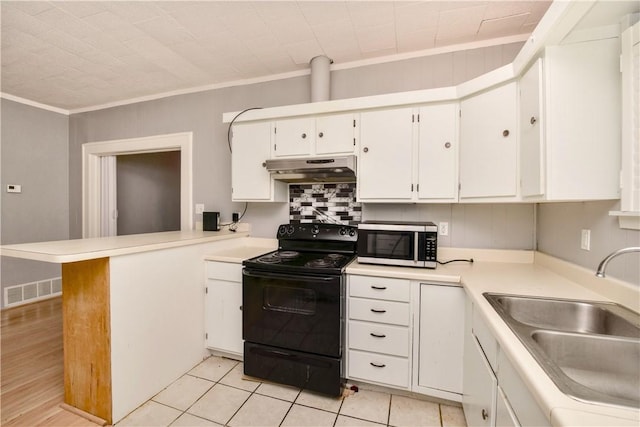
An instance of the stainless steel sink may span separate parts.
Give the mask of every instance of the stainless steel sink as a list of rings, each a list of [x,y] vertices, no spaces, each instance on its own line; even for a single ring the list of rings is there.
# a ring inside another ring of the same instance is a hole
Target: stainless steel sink
[[[640,408],[640,315],[614,303],[584,301],[485,293],[485,297],[562,392],[574,398],[589,402],[635,408]]]
[[[538,328],[551,329],[573,332],[609,335],[640,338],[640,329],[637,315],[624,307],[611,303],[581,301],[494,294],[488,300],[495,308],[497,307],[515,320],[524,324]],[[633,323],[635,318],[636,324]]]

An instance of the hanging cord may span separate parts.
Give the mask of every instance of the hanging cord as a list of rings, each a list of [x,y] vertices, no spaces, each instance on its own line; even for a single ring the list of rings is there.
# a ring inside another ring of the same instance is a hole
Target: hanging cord
[[[229,124],[228,128],[227,137],[228,146],[230,153],[232,153],[231,132],[232,126],[236,119],[240,116],[246,112],[251,110],[262,109],[262,107],[252,107],[244,110],[240,112],[233,118]],[[238,218],[238,220],[234,222],[233,221],[225,224],[221,224],[221,226],[229,226],[229,230],[234,232],[237,230],[238,224],[242,219],[246,213],[248,206],[248,202],[245,202],[244,210],[243,211]]]
[[[230,153],[232,153],[231,138],[231,130],[232,126],[237,118],[243,114],[251,110],[261,109],[264,107],[250,107],[240,112],[233,118],[229,124],[228,129],[227,136],[228,146]]]
[[[443,265],[454,262],[467,262],[472,264],[474,262],[473,258],[469,258],[471,259],[455,259],[443,262],[439,261],[437,261],[438,264]]]

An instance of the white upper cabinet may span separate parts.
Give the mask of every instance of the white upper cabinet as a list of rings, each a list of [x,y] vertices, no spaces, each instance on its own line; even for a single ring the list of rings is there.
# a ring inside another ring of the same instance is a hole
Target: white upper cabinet
[[[517,195],[517,88],[516,82],[511,82],[463,100],[461,104],[460,133],[460,156],[459,161],[460,181],[459,199],[483,199],[487,201],[504,200],[514,200]]]
[[[414,116],[412,107],[396,109],[369,111],[361,113],[360,133],[360,145],[357,169],[358,179],[358,199],[364,201],[394,201],[411,200],[413,193],[413,152],[413,124]]]
[[[359,199],[363,201],[388,202],[408,201],[415,202],[451,202],[457,199],[457,129],[456,125],[457,103],[428,105],[418,108],[405,108],[364,112],[361,115],[358,183]]]
[[[543,126],[542,103],[543,99],[542,88],[542,59],[538,59],[528,71],[520,78],[520,154],[521,164],[520,175],[521,193],[522,197],[537,196],[544,194],[543,145]]]
[[[248,122],[233,124],[232,151],[232,201],[285,201],[287,197],[287,191],[286,184],[273,180],[266,168],[265,161],[270,157],[271,122]]]
[[[601,40],[593,40],[546,48],[543,58],[536,61],[520,80],[520,136],[521,192],[524,200],[546,200],[550,201],[615,199],[619,197],[620,145],[620,100],[619,41],[615,38]]]
[[[458,185],[457,172],[458,144],[457,131],[458,103],[447,103],[421,107],[419,114],[418,164],[417,195],[419,200],[430,201],[446,201],[451,202],[457,200],[457,189]]]
[[[272,154],[274,158],[281,157],[292,157],[341,154],[354,154],[355,148],[356,114],[341,114],[327,115],[315,117],[289,118],[276,121],[274,127],[274,141]]]

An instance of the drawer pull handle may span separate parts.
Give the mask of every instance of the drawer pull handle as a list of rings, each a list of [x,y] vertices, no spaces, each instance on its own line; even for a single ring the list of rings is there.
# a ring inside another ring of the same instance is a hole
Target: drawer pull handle
[[[369,334],[373,337],[380,338],[385,338],[386,336],[385,334],[381,334],[371,333]]]
[[[383,368],[387,365],[383,364],[376,364],[372,362],[370,362],[370,365],[375,367],[378,368]]]
[[[371,310],[372,312],[377,313],[386,313],[386,310],[372,309]]]
[[[383,286],[378,286],[372,285],[371,288],[377,290],[386,290],[387,288]]]

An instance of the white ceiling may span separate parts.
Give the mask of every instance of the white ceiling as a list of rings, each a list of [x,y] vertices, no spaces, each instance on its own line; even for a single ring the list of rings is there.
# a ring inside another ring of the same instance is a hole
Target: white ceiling
[[[385,60],[413,53],[417,55],[427,54],[429,49],[531,33],[549,6],[551,1],[193,1],[13,1],[1,0],[1,88],[3,93],[66,110],[74,110],[169,92],[242,81],[307,70],[311,59],[318,55],[327,55],[337,66],[365,60]]]

